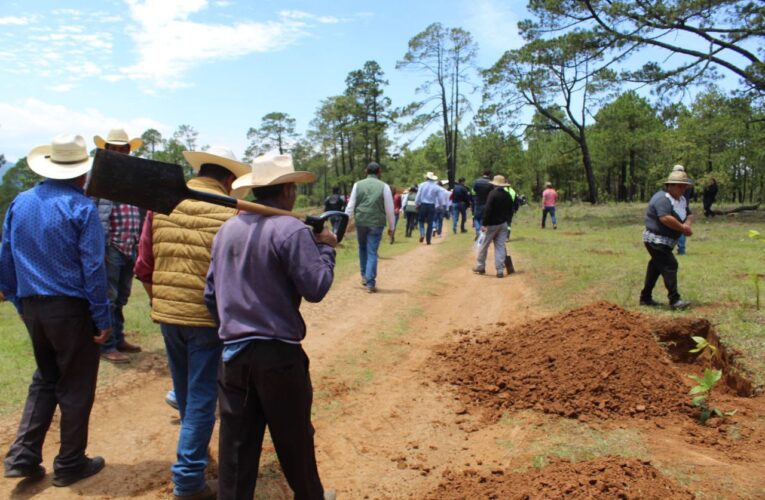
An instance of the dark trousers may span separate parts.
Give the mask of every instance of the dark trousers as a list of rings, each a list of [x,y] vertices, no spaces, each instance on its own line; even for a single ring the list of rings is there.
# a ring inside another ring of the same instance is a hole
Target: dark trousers
[[[677,289],[677,279],[678,263],[674,255],[670,246],[650,243],[645,243],[646,248],[651,257],[647,266],[644,287],[639,298],[644,301],[649,301],[652,297],[652,291],[659,277],[662,277],[668,292],[668,297],[670,304],[674,303],[680,299],[680,296]]]
[[[406,230],[405,237],[411,237],[412,233],[416,226],[417,220],[417,212],[406,212]]]
[[[6,468],[39,465],[42,461],[42,447],[57,405],[60,407],[60,450],[53,464],[56,475],[75,473],[87,463],[85,454],[88,438],[88,425],[95,394],[99,363],[99,347],[93,340],[96,329],[90,315],[88,304],[85,300],[65,297],[23,298],[23,320],[30,335],[37,368],[34,372],[15,441],[6,456],[4,463]]]
[[[312,388],[308,368],[309,362],[301,346],[273,340],[254,340],[228,362],[221,361],[219,368],[220,434],[219,443],[219,500],[253,499],[263,439],[267,425],[283,472],[297,499],[323,499],[323,488],[319,477],[314,450],[314,429],[311,423]]]
[[[434,226],[436,214],[435,204],[427,203],[422,203],[419,208],[418,214],[418,218],[420,237],[425,239],[428,244],[430,244]],[[427,222],[427,230],[425,225]]]

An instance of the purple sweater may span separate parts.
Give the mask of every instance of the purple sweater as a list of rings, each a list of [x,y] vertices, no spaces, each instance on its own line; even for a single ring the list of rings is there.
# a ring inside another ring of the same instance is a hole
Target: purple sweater
[[[242,213],[228,220],[222,225],[213,242],[211,262],[204,294],[207,305],[220,324],[219,335],[224,342],[230,343],[252,338],[276,339],[291,342],[300,342],[305,336],[306,328],[299,309],[303,297],[310,302],[320,302],[332,285],[336,251],[330,246],[316,243],[310,228],[294,217],[286,216],[264,216],[248,213]]]

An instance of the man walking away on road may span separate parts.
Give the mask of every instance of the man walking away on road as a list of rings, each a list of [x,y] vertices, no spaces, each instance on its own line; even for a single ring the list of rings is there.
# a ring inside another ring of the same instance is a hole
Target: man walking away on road
[[[475,239],[477,239],[482,225],[483,215],[488,195],[495,187],[491,184],[491,173],[489,170],[485,170],[480,178],[476,179],[473,184],[474,199],[473,214],[474,226],[476,232]]]
[[[101,347],[102,358],[111,363],[121,364],[130,362],[130,358],[123,353],[139,353],[142,348],[125,340],[123,307],[127,304],[131,292],[136,251],[142,220],[142,214],[138,207],[103,199],[97,199],[99,216],[106,235],[106,267],[108,283],[108,295],[111,305],[113,331],[110,337]],[[97,135],[93,138],[98,149],[104,149],[124,154],[130,154],[142,145],[143,141],[138,138],[129,139],[128,134],[122,129],[111,129],[105,139]]]
[[[99,363],[99,347],[109,336],[111,329],[104,254],[105,249],[104,236],[95,204],[84,195],[83,187],[93,163],[82,136],[60,135],[51,144],[36,147],[26,156],[30,169],[45,179],[33,188],[18,195],[9,206],[4,222],[0,250],[0,292],[14,304],[30,335],[36,366],[15,440],[5,458],[5,477],[36,481],[44,478],[45,470],[41,465],[43,444],[58,405],[60,412],[60,450],[53,462],[53,486],[66,486],[97,473],[104,467],[103,457],[86,457],[89,420],[95,395]]]
[[[407,238],[411,236],[417,222],[417,209],[416,198],[418,187],[415,185],[410,188],[409,191],[402,200],[403,208],[406,219],[406,231],[405,235]]]
[[[393,201],[390,187],[380,179],[381,166],[375,162],[371,162],[367,168],[367,178],[354,184],[346,210],[347,215],[353,215],[355,219],[359,254],[361,281],[369,293],[377,292],[376,283],[378,256],[378,252],[387,219],[388,227],[388,236],[393,237],[395,224],[394,219]]]
[[[692,215],[683,198],[683,193],[690,184],[684,171],[673,171],[665,183],[664,189],[655,193],[649,202],[645,218],[645,229],[643,235],[644,244],[651,258],[647,267],[644,287],[640,295],[640,304],[646,306],[659,306],[652,298],[652,291],[659,277],[663,278],[668,294],[670,309],[685,309],[691,304],[687,301],[681,300],[677,284],[678,263],[672,251],[680,235],[691,236]]]
[[[558,195],[551,182],[546,182],[545,189],[542,194],[542,220],[541,227],[544,229],[546,225],[547,214],[550,214],[553,226],[553,229],[557,229],[556,210],[556,206]]]
[[[451,193],[443,186],[446,181],[444,179],[439,187],[438,195],[436,201],[436,214],[434,228],[434,235],[438,235],[439,239],[442,235],[443,223],[444,219],[448,217],[450,206],[450,199]]]
[[[214,499],[216,487],[207,484],[205,473],[208,463],[208,446],[214,428],[217,399],[217,372],[222,345],[218,336],[217,325],[204,302],[204,291],[213,239],[224,222],[235,215],[235,209],[189,199],[181,202],[170,215],[149,212],[141,237],[135,272],[151,299],[151,318],[159,323],[164,340],[181,424],[177,447],[177,459],[171,468],[175,499]],[[251,167],[239,161],[229,149],[211,146],[206,152],[184,151],[184,157],[198,175],[188,181],[187,186],[191,189],[224,196],[230,196],[234,180],[251,171]],[[244,198],[250,191],[244,188],[233,195]]]
[[[437,199],[440,188],[437,183],[438,177],[432,172],[425,173],[426,181],[420,184],[418,188],[415,200],[418,213],[418,220],[420,236],[419,242],[422,243],[424,239],[430,246],[436,215],[436,207]],[[427,220],[427,232],[425,224]]]
[[[306,334],[305,322],[300,313],[300,301],[319,302],[324,298],[333,281],[336,238],[328,229],[316,236],[306,224],[291,216],[266,216],[250,213],[241,213],[223,224],[214,241],[205,294],[209,309],[220,318],[219,336],[225,342],[219,372],[220,421],[219,458],[219,498],[227,500],[253,499],[263,439],[267,426],[284,475],[296,499],[316,500],[335,496],[330,492],[325,493],[319,476],[314,449],[314,429],[311,423],[312,389],[309,372],[309,361],[300,344]],[[310,172],[295,172],[289,155],[274,156],[271,165],[253,163],[252,173],[238,179],[234,187],[251,187],[259,204],[292,211],[296,197],[296,183],[312,182],[316,177]]]
[[[461,216],[460,232],[465,234],[467,231],[465,227],[467,215],[467,208],[470,207],[470,194],[465,184],[465,179],[463,176],[454,187],[452,197],[452,207],[451,205],[453,219],[452,224],[454,235],[457,231],[458,218]]]
[[[510,220],[513,208],[510,196],[504,188],[508,186],[503,175],[496,175],[490,183],[495,187],[487,197],[481,230],[484,234],[484,239],[479,248],[476,265],[472,271],[477,274],[485,274],[485,263],[489,247],[493,242],[496,274],[498,278],[504,278],[504,270],[507,264],[508,273],[514,272],[511,260],[506,262],[506,249],[508,222]]]

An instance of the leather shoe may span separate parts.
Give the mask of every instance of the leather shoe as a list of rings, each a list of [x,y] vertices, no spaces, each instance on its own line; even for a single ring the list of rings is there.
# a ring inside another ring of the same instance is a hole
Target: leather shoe
[[[173,500],[215,500],[217,497],[217,481],[211,480],[206,483],[203,489],[196,493],[189,495],[173,495]]]
[[[130,353],[137,353],[142,351],[141,347],[123,340],[120,344],[117,345],[117,351],[125,353],[125,352]]]
[[[670,304],[670,308],[673,310],[680,310],[688,308],[691,304],[689,301],[682,300],[678,300],[675,302]]]
[[[481,275],[485,274],[485,270],[482,270],[478,268],[473,268],[472,271],[474,274],[478,274]]]
[[[114,364],[124,364],[130,362],[130,358],[124,354],[118,351],[114,351],[106,353],[102,353],[101,356],[104,360]]]
[[[646,299],[648,300],[641,299],[639,303],[641,306],[652,307],[659,307],[661,304],[657,302],[652,299]]]
[[[21,465],[4,469],[4,477],[9,478],[24,478],[31,482],[39,481],[45,476],[46,472],[45,468],[39,464],[37,465]]]
[[[52,484],[57,487],[62,487],[67,486],[86,478],[95,475],[103,469],[105,465],[105,460],[99,456],[88,458],[86,464],[78,471],[59,475],[54,473]]]

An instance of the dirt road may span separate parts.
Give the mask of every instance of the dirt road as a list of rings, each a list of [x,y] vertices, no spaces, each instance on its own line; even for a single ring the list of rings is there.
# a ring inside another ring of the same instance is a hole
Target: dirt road
[[[477,277],[470,272],[473,256],[468,234],[435,239],[432,246],[423,245],[394,259],[380,260],[377,294],[369,295],[360,287],[356,273],[336,283],[324,302],[303,307],[309,333],[303,345],[310,357],[315,394],[315,424],[319,466],[325,487],[334,488],[345,498],[416,496],[437,484],[438,471],[449,463],[461,465],[472,461],[482,447],[482,433],[466,427],[458,404],[429,381],[427,361],[434,348],[456,329],[498,322],[515,322],[528,318],[529,291],[522,274],[500,280],[491,275]],[[145,360],[136,371],[129,372],[114,385],[99,391],[92,416],[89,453],[106,457],[107,469],[94,477],[65,489],[52,487],[49,476],[39,484],[29,485],[0,479],[0,498],[69,498],[76,496],[104,498],[166,498],[171,496],[169,467],[175,456],[178,418],[162,399],[170,384],[163,357],[157,355]],[[276,464],[272,448],[267,443],[256,498],[286,498],[290,496]],[[57,449],[57,429],[55,421],[44,450],[44,464],[49,471]],[[9,445],[19,415],[9,415],[2,424],[2,449]],[[211,446],[213,456],[217,456],[217,434]]]

